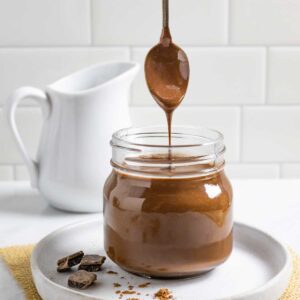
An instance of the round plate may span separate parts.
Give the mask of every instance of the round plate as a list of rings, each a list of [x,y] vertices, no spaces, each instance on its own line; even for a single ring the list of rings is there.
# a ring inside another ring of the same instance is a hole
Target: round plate
[[[225,263],[214,270],[197,277],[189,279],[175,279],[163,280],[147,279],[133,275],[121,269],[110,260],[106,260],[102,271],[98,273],[98,279],[95,284],[88,289],[83,291],[72,289],[67,286],[69,273],[56,273],[56,263],[58,259],[74,252],[82,250],[87,254],[99,253],[105,255],[103,248],[103,242],[102,223],[98,220],[90,220],[67,226],[52,233],[39,242],[32,253],[31,264],[33,276],[38,292],[44,300],[65,299],[75,300],[79,299],[116,300],[119,296],[115,291],[120,290],[127,290],[129,285],[134,286],[134,291],[141,294],[124,295],[122,300],[137,298],[143,300],[152,299],[155,292],[162,288],[168,288],[172,291],[174,299],[181,300],[243,299],[250,300],[272,299],[277,300],[284,291],[287,286],[291,271],[291,260],[287,249],[271,236],[259,230],[239,223],[235,223],[234,230],[234,248],[231,256]],[[137,286],[150,281],[149,287],[140,288]],[[113,283],[120,283],[121,287],[115,288]],[[117,272],[117,274],[108,274],[109,270]]]

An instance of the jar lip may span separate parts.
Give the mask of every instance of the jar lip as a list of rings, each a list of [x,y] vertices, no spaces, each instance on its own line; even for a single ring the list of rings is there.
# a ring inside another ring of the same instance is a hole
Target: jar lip
[[[220,146],[223,145],[224,137],[222,133],[216,130],[208,128],[195,126],[190,126],[181,125],[172,127],[172,141],[173,143],[170,147],[167,142],[169,140],[167,139],[168,131],[167,126],[156,125],[152,126],[130,127],[116,131],[112,136],[111,146],[119,146],[131,149],[135,147],[152,148],[162,149],[171,148],[177,149],[179,148],[183,148],[202,147],[218,145]],[[137,142],[136,140],[143,137],[147,137],[156,136],[160,137],[164,137],[164,143],[153,143]],[[175,138],[180,135],[192,138],[196,141],[195,142],[183,143],[183,139],[179,139],[181,143],[178,144],[178,139]]]

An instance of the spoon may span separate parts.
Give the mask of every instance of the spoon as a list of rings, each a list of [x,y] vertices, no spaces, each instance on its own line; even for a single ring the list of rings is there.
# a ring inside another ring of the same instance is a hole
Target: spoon
[[[172,42],[172,39],[169,27],[169,0],[163,0],[163,28],[159,43],[151,49],[147,55],[145,62],[145,75],[147,84],[150,92],[157,103],[166,113],[168,123],[169,145],[171,147],[171,125],[173,112],[183,100],[188,86],[189,78],[189,64],[187,56],[183,50]]]

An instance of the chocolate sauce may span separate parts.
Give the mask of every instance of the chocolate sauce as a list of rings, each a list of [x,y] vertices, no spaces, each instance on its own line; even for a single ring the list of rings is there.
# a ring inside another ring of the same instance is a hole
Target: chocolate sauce
[[[230,254],[232,249],[232,191],[231,186],[223,171],[218,172],[210,176],[186,178],[162,178],[135,176],[117,171],[113,171],[106,183],[104,194],[104,226],[105,238],[104,243],[107,254],[117,264],[128,271],[153,277],[182,277],[194,275],[211,269],[224,262]]]
[[[169,16],[168,7],[168,0],[163,0],[163,8],[164,16],[163,27],[160,42],[150,50],[146,58],[145,65],[145,74],[148,87],[151,94],[160,107],[165,111],[168,125],[169,142],[169,146],[171,146],[171,136],[172,116],[174,111],[182,101],[186,93],[189,79],[189,64],[187,56],[183,50],[173,43],[168,23]]]

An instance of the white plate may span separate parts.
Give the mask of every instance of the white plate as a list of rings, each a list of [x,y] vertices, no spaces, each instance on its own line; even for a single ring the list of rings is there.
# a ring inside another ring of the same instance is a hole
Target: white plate
[[[95,285],[83,291],[67,288],[68,273],[56,273],[56,262],[59,258],[82,249],[86,253],[104,253],[102,245],[103,236],[101,221],[93,220],[69,225],[52,233],[39,242],[32,253],[31,265],[34,281],[41,297],[46,300],[83,299],[112,300],[119,299],[116,290],[125,290],[129,284],[135,286],[134,290],[140,292],[142,295],[124,295],[122,299],[137,298],[142,300],[153,299],[153,294],[160,288],[165,287],[171,289],[176,300],[210,300],[214,299],[223,300],[227,299],[262,300],[277,300],[287,286],[291,271],[291,260],[287,249],[275,239],[263,232],[248,226],[236,223],[234,229],[234,250],[228,261],[214,270],[198,277],[190,279],[150,280],[125,272],[108,259],[105,264],[102,272],[98,272],[98,280]],[[148,288],[137,288],[138,285],[146,282],[152,282]],[[113,288],[115,282],[123,284],[121,288]],[[118,275],[107,274],[108,270],[117,271]],[[127,279],[120,279],[123,275]]]

